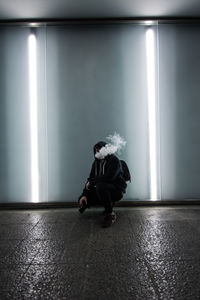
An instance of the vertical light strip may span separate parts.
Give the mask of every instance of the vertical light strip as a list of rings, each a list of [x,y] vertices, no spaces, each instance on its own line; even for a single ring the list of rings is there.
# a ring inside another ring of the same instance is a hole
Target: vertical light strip
[[[32,202],[39,202],[39,174],[38,151],[38,115],[37,82],[37,45],[36,38],[35,34],[31,33],[28,39],[29,61],[29,89],[30,111],[30,126],[31,148],[31,199]]]
[[[151,200],[157,200],[158,198],[157,184],[158,180],[157,175],[157,129],[156,118],[157,120],[156,111],[157,107],[156,106],[157,93],[156,92],[156,49],[155,34],[153,28],[148,28],[146,32],[146,50],[147,70],[147,74],[148,96],[148,112],[149,134],[149,146],[150,168],[150,194]]]

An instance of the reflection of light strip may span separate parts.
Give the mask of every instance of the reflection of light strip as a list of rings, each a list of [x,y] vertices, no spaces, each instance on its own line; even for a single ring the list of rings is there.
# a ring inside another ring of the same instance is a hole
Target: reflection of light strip
[[[30,124],[31,146],[31,180],[32,198],[32,202],[38,202],[39,200],[39,180],[38,157],[38,118],[37,113],[38,115],[37,106],[37,64],[36,41],[36,37],[34,34],[30,34],[29,37],[28,43],[29,55],[29,86],[30,108]]]
[[[156,125],[156,73],[155,68],[156,70],[155,51],[155,39],[154,32],[150,27],[146,32],[146,47],[147,69],[147,73],[148,95],[148,110],[149,132],[149,143],[150,165],[150,182],[151,196],[151,200],[157,200],[157,154]]]

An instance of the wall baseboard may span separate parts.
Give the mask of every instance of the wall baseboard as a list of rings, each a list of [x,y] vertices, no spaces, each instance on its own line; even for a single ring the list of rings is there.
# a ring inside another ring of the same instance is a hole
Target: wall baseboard
[[[23,202],[19,203],[0,203],[0,210],[19,209],[49,209],[68,208],[78,208],[78,203],[76,202],[52,202],[30,203],[26,203]],[[117,202],[116,201],[115,207],[124,207],[145,206],[154,206],[175,205],[200,205],[200,199],[180,199],[176,200],[160,200],[156,201],[146,200],[125,200]]]

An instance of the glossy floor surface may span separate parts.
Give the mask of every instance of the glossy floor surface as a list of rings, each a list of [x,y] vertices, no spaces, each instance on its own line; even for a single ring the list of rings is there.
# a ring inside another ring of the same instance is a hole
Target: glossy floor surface
[[[162,206],[157,207],[116,207],[117,221],[109,228],[102,228],[101,224],[103,220],[102,209],[98,207],[86,211],[83,215],[79,215],[77,209],[21,210],[0,211],[0,299],[77,299],[99,300],[130,299],[176,299],[185,300],[200,299],[200,206]]]

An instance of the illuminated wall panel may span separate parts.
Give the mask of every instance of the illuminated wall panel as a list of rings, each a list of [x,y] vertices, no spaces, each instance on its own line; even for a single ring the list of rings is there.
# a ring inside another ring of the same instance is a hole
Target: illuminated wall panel
[[[118,132],[127,140],[127,145],[120,157],[126,160],[133,176],[133,180],[128,189],[125,199],[150,199],[149,180],[148,116],[147,103],[146,51],[146,26],[127,24],[118,24],[116,25],[85,25],[63,26],[47,26],[47,80],[48,102],[48,155],[49,201],[76,201],[88,177],[93,159],[93,145],[100,140],[104,140],[107,135]]]
[[[31,171],[30,162],[30,147],[29,116],[29,93],[28,58],[28,42],[29,28],[18,26],[0,26],[0,66],[1,64],[0,73],[0,202],[27,202],[31,201],[31,186],[30,175]]]
[[[200,146],[199,129],[200,131],[199,114],[200,110],[199,93],[200,45],[199,40],[200,28],[199,24],[164,24],[150,27],[136,24],[95,24],[91,25],[78,25],[40,26],[33,29],[27,26],[0,26],[0,61],[1,65],[0,76],[0,202],[19,202],[76,201],[88,176],[93,159],[92,147],[98,140],[104,140],[110,134],[117,132],[123,136],[127,142],[126,149],[118,156],[127,161],[133,178],[124,199],[183,199],[200,198],[199,178],[200,174],[199,158]]]
[[[159,61],[160,67],[160,74],[159,78],[160,82],[160,102],[161,158],[161,173],[162,199],[200,199],[200,184],[199,186],[200,170],[199,156],[200,150],[200,137],[199,133],[200,129],[200,103],[199,99],[200,91],[199,77],[200,63],[200,43],[199,39],[200,31],[200,25],[196,24],[163,24],[159,26],[159,39],[160,57]]]

